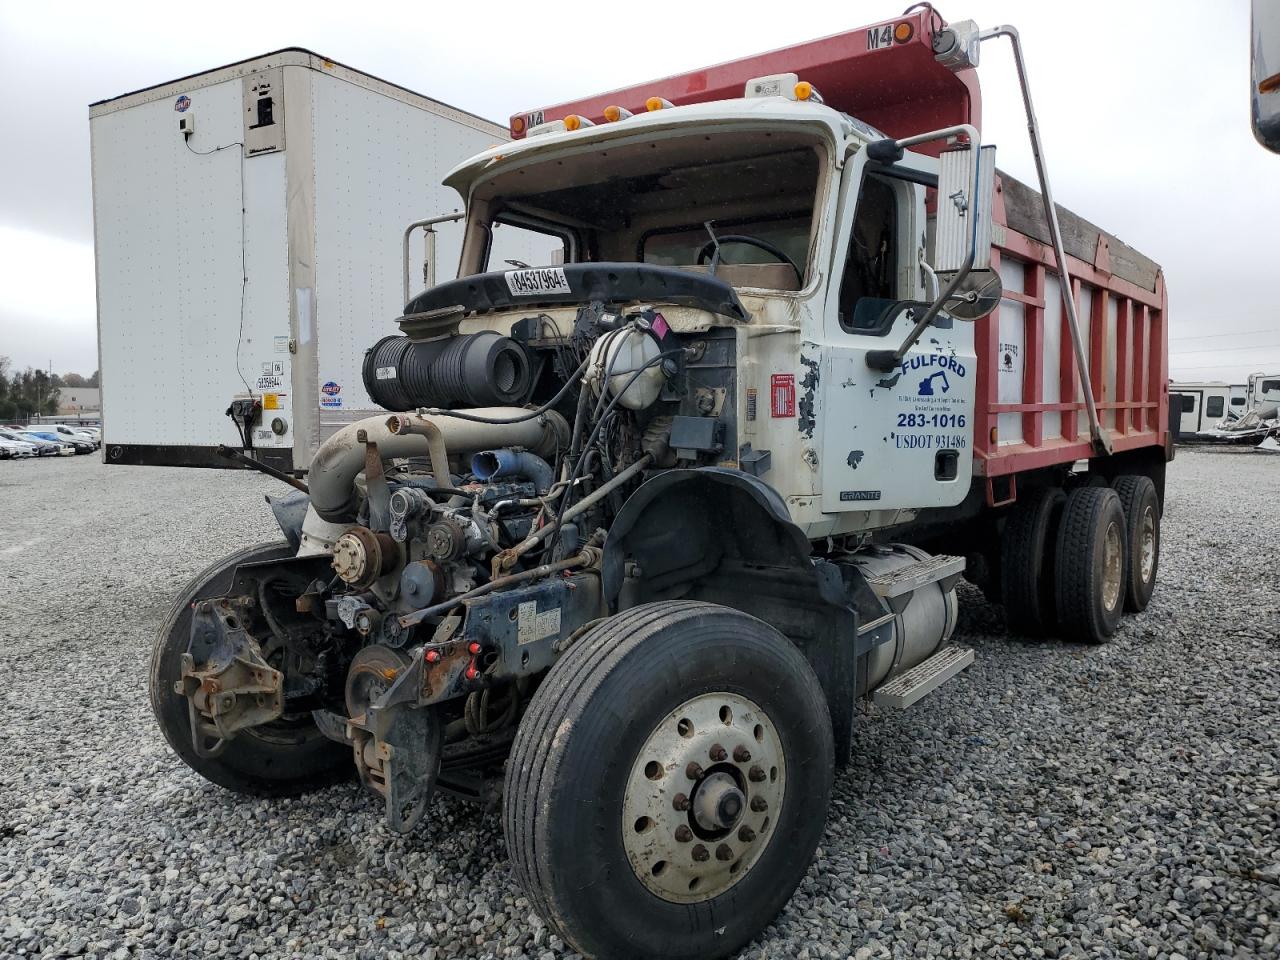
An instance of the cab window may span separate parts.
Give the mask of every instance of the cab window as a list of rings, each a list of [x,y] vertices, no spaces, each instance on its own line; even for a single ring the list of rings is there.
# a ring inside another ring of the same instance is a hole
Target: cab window
[[[506,220],[496,220],[491,226],[487,270],[505,270],[513,268],[550,266],[565,263],[568,243],[564,235]]]
[[[886,302],[896,301],[900,221],[897,193],[891,184],[881,177],[869,175],[862,180],[839,295],[839,318],[842,328],[851,332],[878,333]]]

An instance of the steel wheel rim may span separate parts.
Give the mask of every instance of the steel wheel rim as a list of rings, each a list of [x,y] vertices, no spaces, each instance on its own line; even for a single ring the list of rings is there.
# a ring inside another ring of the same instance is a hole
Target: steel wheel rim
[[[748,874],[772,838],[785,793],[785,756],[777,730],[759,706],[739,694],[720,692],[695,696],[667,714],[652,730],[634,760],[624,796],[622,830],[624,850],[635,875],[648,890],[665,901],[697,904],[723,894]],[[741,811],[731,816],[736,801]]]
[[[1106,609],[1111,610],[1118,604],[1123,582],[1123,544],[1119,525],[1113,522],[1108,525],[1104,534],[1103,551],[1103,601]]]
[[[1155,521],[1153,509],[1149,507],[1143,512],[1140,540],[1140,568],[1143,582],[1149,582],[1154,574],[1156,544],[1155,537]]]

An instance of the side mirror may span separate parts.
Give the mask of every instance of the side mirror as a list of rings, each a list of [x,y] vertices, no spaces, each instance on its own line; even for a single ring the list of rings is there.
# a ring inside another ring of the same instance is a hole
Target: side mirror
[[[998,306],[1001,290],[998,274],[991,268],[991,253],[996,147],[986,146],[976,150],[970,147],[945,151],[939,157],[940,163],[937,202],[935,253],[933,268],[943,289],[949,289],[959,274],[959,281],[941,308],[958,319],[975,320],[987,315]]]
[[[934,269],[938,274],[953,273],[966,268],[977,270],[989,269],[991,260],[992,204],[994,188],[995,146],[987,146],[977,150],[967,147],[943,151],[939,157],[939,178],[937,190],[937,228],[935,248]]]
[[[943,311],[958,319],[976,320],[991,313],[999,304],[1001,289],[999,275],[991,268],[991,253],[995,164],[995,146],[982,147],[977,129],[964,125],[895,142],[900,147],[963,132],[969,137],[971,144],[942,152],[939,161],[934,265],[941,292],[921,315],[904,341],[896,350],[871,350],[866,355],[866,363],[873,369],[889,371],[897,366],[938,314]]]
[[[1254,134],[1259,143],[1271,151],[1280,153],[1280,5],[1272,0],[1252,0],[1251,72],[1251,113]]]
[[[952,294],[946,297],[941,311],[954,318],[965,321],[975,321],[990,314],[999,304],[1003,291],[1002,282],[997,272],[993,269],[988,268],[981,270],[973,270],[963,277]]]

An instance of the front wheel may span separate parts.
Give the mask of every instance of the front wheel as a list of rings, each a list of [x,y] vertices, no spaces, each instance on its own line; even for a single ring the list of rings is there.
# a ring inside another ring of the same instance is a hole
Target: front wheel
[[[298,794],[350,777],[353,771],[350,748],[325,738],[309,715],[282,718],[275,722],[242,730],[217,757],[201,756],[193,747],[187,698],[174,689],[181,675],[180,657],[188,649],[193,605],[201,600],[224,595],[231,589],[236,568],[243,563],[283,559],[293,555],[294,549],[285,542],[248,547],[217,562],[196,575],[180,593],[160,631],[153,650],[149,674],[150,697],[154,715],[168,743],[181,760],[207,780],[235,792],[258,796],[285,796]]]
[[[606,621],[583,636],[548,672],[519,727],[505,777],[504,832],[517,878],[540,914],[586,957],[716,958],[734,952],[764,928],[784,906],[807,869],[824,827],[833,775],[832,727],[821,687],[807,661],[785,637],[755,618],[718,605],[687,601],[638,606]]]

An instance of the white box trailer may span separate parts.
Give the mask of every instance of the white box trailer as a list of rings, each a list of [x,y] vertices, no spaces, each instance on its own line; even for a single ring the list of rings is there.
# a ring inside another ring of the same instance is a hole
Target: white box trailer
[[[365,350],[394,327],[404,305],[402,242],[410,221],[460,208],[460,201],[439,182],[451,165],[510,136],[505,128],[302,49],[286,49],[93,104],[90,109],[99,335],[105,458],[109,463],[228,466],[217,445],[250,448],[251,456],[283,470],[304,470],[319,442],[343,424],[378,410],[362,388],[361,364]],[[437,261],[456,265],[462,228],[450,222],[438,228]],[[252,421],[238,426],[229,413],[235,400]],[[519,256],[523,237],[504,238],[503,251]]]
[[[1169,385],[1170,394],[1180,394],[1180,400],[1175,407],[1180,433],[1189,437],[1214,427],[1231,412],[1241,415],[1246,411],[1246,386],[1218,382],[1176,382]]]

